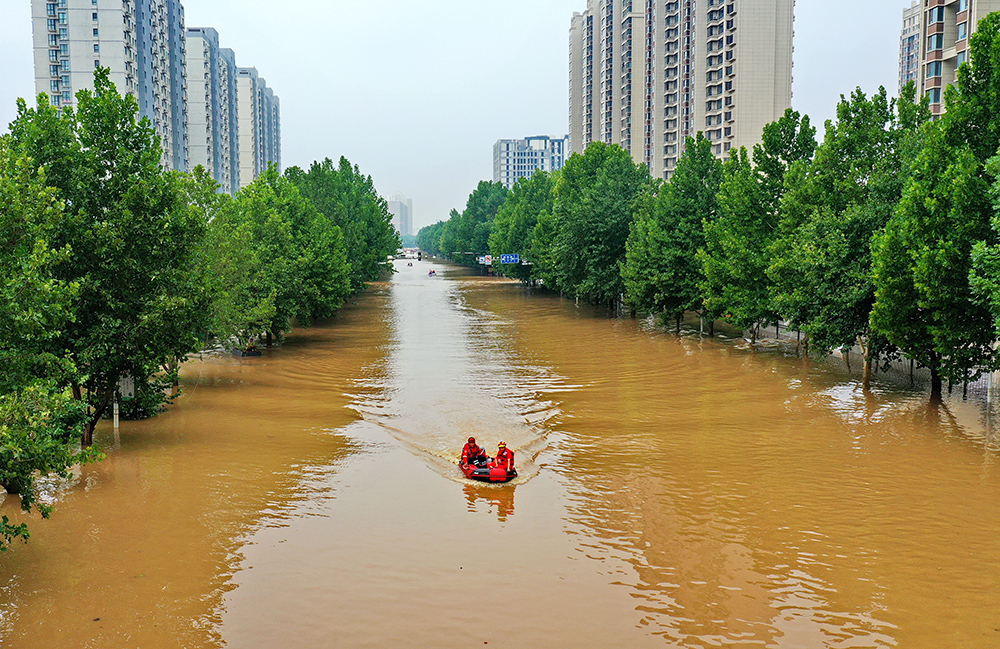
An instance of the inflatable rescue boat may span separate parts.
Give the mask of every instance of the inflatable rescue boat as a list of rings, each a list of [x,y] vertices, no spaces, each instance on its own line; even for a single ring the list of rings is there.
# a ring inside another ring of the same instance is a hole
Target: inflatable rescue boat
[[[459,466],[467,478],[480,481],[489,482],[506,482],[517,477],[516,469],[509,471],[500,467],[491,467],[489,463],[472,464],[460,462]]]

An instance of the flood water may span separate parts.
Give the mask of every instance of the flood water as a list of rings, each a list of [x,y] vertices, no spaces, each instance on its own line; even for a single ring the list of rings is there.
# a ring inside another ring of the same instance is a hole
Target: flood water
[[[922,394],[880,389],[871,394],[823,364],[748,350],[732,342],[683,337],[501,280],[426,262],[396,262],[398,275],[372,289],[328,323],[292,333],[283,345],[254,360],[207,356],[184,367],[182,395],[167,413],[147,422],[123,422],[118,441],[107,426],[98,435],[106,460],[82,469],[74,483],[47,489],[57,508],[50,521],[30,519],[32,540],[0,556],[0,644],[6,648],[204,648],[426,647],[431,648],[814,647],[1000,647],[1000,454],[987,431],[946,407],[930,408]],[[515,451],[520,477],[502,487],[467,482],[454,461],[470,433],[492,452],[501,438]],[[1,511],[21,521],[10,497]]]

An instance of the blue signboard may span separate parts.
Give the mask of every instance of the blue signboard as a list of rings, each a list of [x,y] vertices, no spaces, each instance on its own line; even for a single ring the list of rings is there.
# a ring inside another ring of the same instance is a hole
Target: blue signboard
[[[500,260],[502,264],[520,264],[520,259],[519,254],[505,254],[500,256]]]

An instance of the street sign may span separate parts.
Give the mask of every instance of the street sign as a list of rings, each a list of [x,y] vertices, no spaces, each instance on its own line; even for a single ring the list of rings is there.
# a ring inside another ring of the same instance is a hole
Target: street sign
[[[478,264],[483,265],[487,264],[486,263],[486,259],[484,256],[480,256],[477,258]]]
[[[499,261],[503,264],[520,264],[520,258],[519,254],[502,254]]]
[[[491,255],[487,255],[485,256],[484,257],[484,261],[485,265],[492,265],[492,257]]]

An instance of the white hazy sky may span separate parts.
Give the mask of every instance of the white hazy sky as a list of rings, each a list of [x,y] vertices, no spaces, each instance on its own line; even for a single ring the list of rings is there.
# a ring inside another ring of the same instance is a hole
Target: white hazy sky
[[[315,159],[346,157],[371,176],[382,195],[402,192],[413,200],[415,229],[446,218],[451,208],[461,209],[479,180],[492,180],[492,145],[497,139],[541,135],[563,136],[568,131],[568,31],[572,12],[585,10],[585,0],[184,0],[187,26],[213,26],[220,34],[221,45],[235,50],[238,65],[256,67],[282,100],[282,164],[306,167]],[[796,7],[793,107],[809,115],[817,125],[833,117],[838,96],[859,87],[869,94],[882,85],[896,94],[901,13],[910,0],[797,0]],[[15,99],[34,95],[29,0],[0,0],[0,133],[15,116]]]

